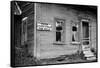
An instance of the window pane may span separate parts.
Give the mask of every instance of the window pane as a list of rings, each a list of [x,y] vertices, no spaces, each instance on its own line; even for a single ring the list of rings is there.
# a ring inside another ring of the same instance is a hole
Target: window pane
[[[83,30],[83,38],[88,38],[89,36],[89,23],[87,22],[82,22]]]
[[[56,32],[56,41],[61,41],[61,32]]]

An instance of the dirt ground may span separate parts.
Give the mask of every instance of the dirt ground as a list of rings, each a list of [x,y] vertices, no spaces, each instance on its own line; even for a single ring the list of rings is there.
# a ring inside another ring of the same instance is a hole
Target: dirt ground
[[[44,59],[40,60],[41,65],[50,64],[56,64],[69,63],[74,63],[87,62],[92,62],[87,60],[86,59],[82,53],[81,54],[77,53],[76,54],[68,55],[64,55],[54,58],[48,59]]]
[[[88,62],[84,56],[84,54],[82,53],[77,52],[76,54],[68,55],[62,55],[58,57],[47,59],[41,59],[39,60],[35,58],[35,57],[28,54],[25,50],[25,48],[17,48],[16,50],[15,57],[16,55],[15,62],[15,66],[33,66],[42,65],[55,64],[60,64],[65,63],[63,64],[68,63],[77,63],[84,62]],[[89,60],[89,62],[90,62],[90,61]]]

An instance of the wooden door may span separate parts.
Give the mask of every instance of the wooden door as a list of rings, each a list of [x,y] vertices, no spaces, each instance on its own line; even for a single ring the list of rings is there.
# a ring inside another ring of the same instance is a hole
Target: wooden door
[[[88,23],[91,23],[87,20],[82,20],[81,23],[81,40],[82,50],[86,50],[90,49],[90,29],[89,25],[91,25]]]

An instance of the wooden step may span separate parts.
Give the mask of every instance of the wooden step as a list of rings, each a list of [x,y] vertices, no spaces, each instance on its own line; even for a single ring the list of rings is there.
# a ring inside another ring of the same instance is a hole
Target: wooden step
[[[85,45],[86,46],[82,46],[82,50],[85,51],[86,50],[90,50],[90,47]]]
[[[88,57],[95,56],[92,54],[86,54],[83,56]]]
[[[84,54],[85,52],[88,53],[86,52],[91,53],[91,50],[83,50]]]
[[[83,51],[85,57],[90,57],[95,55],[89,50],[90,51]]]
[[[94,56],[92,57],[85,58],[88,60],[96,60],[96,57]]]

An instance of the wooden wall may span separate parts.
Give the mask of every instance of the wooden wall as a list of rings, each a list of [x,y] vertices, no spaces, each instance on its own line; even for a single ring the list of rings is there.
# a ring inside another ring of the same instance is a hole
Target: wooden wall
[[[55,4],[45,4],[37,3],[36,6],[36,21],[37,25],[39,23],[47,23],[51,25],[52,25],[52,30],[50,31],[38,31],[38,29],[36,35],[37,39],[36,37],[37,41],[36,39],[37,44],[36,42],[37,50],[37,58],[41,59],[48,58],[52,58],[62,55],[68,55],[76,53],[78,50],[78,45],[71,45],[72,39],[72,23],[75,23],[80,24],[80,22],[79,18],[83,17],[84,18],[87,14],[92,21],[91,24],[92,25],[91,28],[91,37],[92,39],[91,40],[94,42],[93,45],[93,46],[96,45],[96,39],[94,40],[92,40],[93,39],[96,38],[96,34],[95,36],[96,30],[96,19],[92,17],[95,17],[90,13],[82,12],[75,10],[68,6],[59,5]],[[57,18],[64,19],[65,21],[66,31],[65,35],[66,33],[64,45],[54,45],[56,36],[55,33],[55,23],[54,19]],[[78,33],[79,35],[77,36],[80,36],[80,32]],[[80,31],[80,26],[79,29]],[[80,41],[79,39],[78,41]]]
[[[28,18],[26,19],[27,25],[26,30],[27,28],[26,32],[27,30],[27,42],[24,44],[28,46],[26,46],[28,50],[28,52],[29,54],[34,55],[33,53],[35,52],[33,52],[34,46],[34,3],[26,2],[21,2],[24,3],[20,6],[22,11],[22,23],[24,23],[23,20],[24,18]],[[23,34],[22,33],[22,35],[23,35]]]

